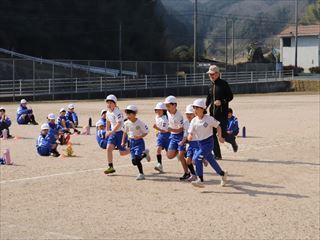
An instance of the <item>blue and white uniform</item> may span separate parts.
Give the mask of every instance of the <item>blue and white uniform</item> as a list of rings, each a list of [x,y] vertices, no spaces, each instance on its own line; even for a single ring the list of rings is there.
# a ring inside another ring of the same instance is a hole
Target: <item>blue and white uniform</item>
[[[131,156],[133,160],[138,158],[139,157],[141,158],[144,153],[145,149],[145,143],[143,138],[136,140],[133,138],[136,136],[141,136],[150,132],[146,124],[139,119],[138,119],[134,122],[129,121],[131,120],[127,120],[124,124],[124,132],[127,133],[130,144],[130,150]]]
[[[186,153],[186,157],[191,158],[192,160],[196,160],[193,158],[196,157],[196,154],[199,150],[199,144],[196,138],[197,137],[193,137],[192,141],[189,141],[188,144],[188,148]],[[184,137],[187,137],[189,128],[190,127],[190,123],[187,119],[184,123]]]
[[[232,135],[237,136],[239,132],[238,119],[234,116],[230,117],[232,118],[228,118],[228,126],[227,130],[230,131],[232,131]]]
[[[5,118],[4,122],[0,116],[0,125],[4,124],[8,127],[10,127],[12,123],[9,117],[5,116]]]
[[[78,123],[78,117],[76,113],[75,112],[67,111],[66,115],[65,116],[68,121],[74,123]]]
[[[202,158],[206,159],[212,167],[221,177],[224,173],[216,161],[212,152],[214,143],[213,138],[213,134],[212,127],[216,128],[219,126],[220,122],[208,115],[204,115],[202,119],[196,117],[191,121],[188,133],[192,135],[198,142],[199,146],[199,150],[194,157],[195,157],[196,167],[196,171],[198,176],[203,176],[203,171]]]
[[[123,128],[124,120],[123,114],[120,110],[120,109],[116,107],[111,113],[111,111],[107,111],[107,121],[109,121],[111,125],[111,129],[115,129],[115,127],[119,122],[121,125],[119,129],[117,129],[117,131],[115,133],[108,137],[108,145],[111,144],[112,144],[117,147],[120,151],[124,151],[126,149],[121,145],[123,133],[122,128]]]
[[[106,149],[108,142],[108,137],[106,137],[106,130],[97,130],[96,133],[96,139],[98,143],[98,144],[102,149]]]
[[[168,148],[169,152],[171,150],[185,151],[185,144],[184,146],[180,146],[179,144],[182,140],[184,135],[184,133],[182,130],[180,133],[176,133],[172,132],[171,133],[169,138],[170,140]],[[167,113],[169,124],[169,128],[174,129],[178,129],[183,128],[184,123],[183,116],[178,110],[175,114],[172,114],[168,112]]]
[[[169,142],[170,132],[163,132],[165,133],[159,132],[157,136],[157,145],[158,147],[162,147],[162,149],[168,150]],[[162,130],[167,131],[168,131],[168,127],[169,123],[167,115],[164,115],[160,117],[158,116],[155,117],[155,122],[157,127]]]
[[[29,109],[25,106],[20,105],[18,109],[17,108],[16,120],[19,125],[25,125],[29,123],[30,121],[30,117],[29,119],[28,114],[32,114],[33,113],[32,109]]]
[[[37,151],[39,155],[44,156],[49,156],[51,152],[51,140],[49,134],[45,135],[41,134],[40,135],[37,140],[36,145]]]
[[[65,129],[64,128],[61,123],[63,119],[65,121],[66,127],[67,128],[70,128],[71,127],[70,122],[67,118],[68,117],[64,116],[60,115],[57,119],[57,124],[63,129],[65,130],[63,131],[67,130]]]
[[[60,131],[63,132],[63,128],[59,125],[54,123],[48,122],[49,128],[49,132],[48,134],[50,141],[51,144],[55,144],[57,139],[58,139],[58,135]]]

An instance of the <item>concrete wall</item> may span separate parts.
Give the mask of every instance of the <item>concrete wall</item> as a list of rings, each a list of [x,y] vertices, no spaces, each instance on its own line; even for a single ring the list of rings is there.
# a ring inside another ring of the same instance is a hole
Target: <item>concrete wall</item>
[[[165,97],[169,95],[182,96],[195,96],[206,95],[208,92],[208,86],[196,86],[192,87],[167,88],[157,89],[145,89],[127,90],[123,90],[108,92],[92,92],[72,94],[65,94],[43,95],[38,95],[33,98],[33,96],[16,96],[15,101],[25,98],[30,101],[35,100],[35,101],[50,100],[67,100],[74,99],[72,100],[91,99],[103,99],[109,94],[114,94],[120,98],[136,98]],[[246,83],[238,84],[230,84],[233,93],[238,94],[259,93],[282,92],[292,91],[291,85],[289,81],[279,81],[277,82]],[[13,97],[0,97],[0,101],[13,101]]]
[[[298,66],[300,66],[304,68],[305,72],[309,72],[309,68],[313,67],[320,66],[320,39],[316,36],[312,37],[299,37],[298,40]],[[283,47],[281,51],[281,62],[282,60],[284,66],[289,65],[295,65],[295,39],[293,36],[291,39],[291,47]],[[281,38],[280,47],[284,46],[283,45],[283,42]]]

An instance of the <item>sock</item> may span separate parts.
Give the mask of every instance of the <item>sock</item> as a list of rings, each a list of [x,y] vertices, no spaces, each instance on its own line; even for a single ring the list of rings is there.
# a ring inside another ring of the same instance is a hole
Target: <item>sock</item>
[[[159,164],[162,164],[162,155],[160,153],[159,155],[155,155],[157,156],[157,160]]]
[[[109,163],[108,166],[112,168],[113,168],[113,163]]]
[[[202,183],[204,181],[203,176],[199,176],[199,177]]]
[[[196,175],[195,172],[193,164],[191,163],[192,164],[188,165],[188,169],[189,169],[192,175]]]
[[[139,162],[141,161],[137,162],[137,166],[140,174],[143,174],[143,168],[141,162]]]

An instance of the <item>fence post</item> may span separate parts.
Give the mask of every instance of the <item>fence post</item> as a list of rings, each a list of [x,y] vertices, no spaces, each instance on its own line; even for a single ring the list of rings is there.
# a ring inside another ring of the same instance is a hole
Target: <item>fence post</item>
[[[267,72],[266,70],[265,76],[265,80],[267,83],[268,79],[267,76]]]
[[[75,78],[75,84],[76,94],[78,91],[78,80],[79,79]]]
[[[50,95],[51,91],[51,79],[48,79],[48,92]]]
[[[167,89],[168,86],[168,75],[166,74],[165,76],[166,80],[166,84],[165,85]]]
[[[22,94],[22,80],[19,80],[19,93],[21,97]]]
[[[294,70],[290,70],[292,71],[292,80],[294,80]]]
[[[202,74],[203,80],[203,87],[205,84],[205,74],[204,73]]]
[[[145,75],[145,89],[147,89],[147,75]]]
[[[33,59],[33,101],[35,101],[35,62]]]
[[[104,91],[103,90],[103,88],[102,77],[100,77],[100,92]]]
[[[52,79],[56,78],[55,77],[55,68],[53,63],[52,65]]]
[[[12,74],[13,84],[13,101],[15,101],[15,61],[13,58],[13,70]]]
[[[126,78],[124,76],[123,80],[124,84],[124,90],[126,90]]]
[[[185,86],[187,86],[187,79],[186,74],[184,75],[185,81]]]
[[[251,70],[251,83],[253,83],[253,72]]]

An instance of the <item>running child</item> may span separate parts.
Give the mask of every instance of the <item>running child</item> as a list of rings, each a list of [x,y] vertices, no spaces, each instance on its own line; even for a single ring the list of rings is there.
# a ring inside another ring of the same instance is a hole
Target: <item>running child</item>
[[[108,167],[104,172],[106,174],[114,173],[115,171],[114,167],[113,166],[113,152],[116,146],[119,151],[121,156],[124,156],[130,153],[130,150],[122,146],[122,139],[123,133],[122,129],[124,120],[123,114],[117,106],[117,100],[116,96],[112,95],[108,95],[106,99],[107,109],[108,109],[107,114],[107,128],[108,130],[106,134],[106,137],[108,137],[107,149],[107,153]]]
[[[188,167],[186,163],[186,161],[184,157],[185,153],[185,144],[180,143],[183,139],[184,131],[183,123],[184,124],[183,116],[177,109],[177,102],[176,97],[172,96],[168,96],[165,100],[164,104],[166,105],[169,124],[168,131],[170,132],[170,136],[169,138],[170,140],[167,153],[167,158],[172,159],[177,156],[181,163],[184,171],[184,175],[180,178],[181,181],[186,180],[190,177],[190,173],[188,171]]]
[[[184,123],[184,135],[182,143],[183,144],[187,143],[188,145],[187,151],[186,154],[186,163],[190,171],[191,175],[188,179],[188,181],[193,181],[197,179],[193,164],[193,160],[196,153],[199,149],[198,141],[196,141],[196,139],[191,140],[193,141],[187,141],[188,134],[188,130],[190,125],[190,123],[195,116],[194,111],[193,113],[193,108],[192,104],[191,104],[186,107],[186,109],[185,114],[187,119]]]
[[[36,122],[34,114],[32,109],[27,107],[27,101],[24,99],[23,98],[20,102],[20,105],[17,110],[16,120],[19,125],[25,125],[29,124],[29,123],[34,125],[38,125],[38,123]]]
[[[192,182],[192,185],[199,187],[204,187],[203,178],[203,171],[202,158],[205,158],[216,172],[216,173],[222,177],[221,182],[221,186],[225,186],[227,179],[227,172],[222,170],[217,162],[214,157],[213,152],[213,134],[212,127],[217,128],[219,142],[223,143],[224,141],[221,134],[221,129],[219,121],[210,116],[206,114],[206,105],[204,99],[197,99],[193,102],[193,106],[196,117],[191,121],[190,126],[188,132],[188,140],[192,141],[194,137],[199,143],[199,150],[195,159],[197,176],[200,178]]]
[[[104,122],[101,120],[99,120],[96,124],[96,139],[100,148],[105,149],[107,148],[108,138],[107,136],[106,138],[106,132]]]
[[[57,149],[57,144],[52,142],[49,135],[49,130],[50,128],[48,124],[46,123],[41,125],[41,132],[37,140],[36,146],[38,154],[41,156],[50,156],[51,153],[54,157],[56,157],[60,156],[60,155],[56,149]]]
[[[169,124],[168,120],[166,107],[164,103],[160,102],[158,103],[157,103],[154,109],[154,110],[156,114],[155,119],[155,123],[153,127],[157,132],[157,148],[156,152],[157,162],[158,162],[154,169],[160,172],[161,173],[163,173],[162,158],[161,151],[163,150],[167,151],[168,150],[169,142],[170,132],[168,132],[168,124]]]
[[[128,137],[130,144],[130,151],[132,160],[132,164],[137,167],[139,171],[139,175],[137,176],[136,180],[144,180],[145,178],[141,161],[145,157],[149,163],[150,159],[149,150],[145,148],[145,143],[143,138],[150,132],[146,124],[136,117],[138,110],[135,105],[130,105],[126,107],[125,112],[127,116],[127,120],[124,124],[124,132],[122,138],[122,146],[126,146],[127,138]]]
[[[68,107],[68,112],[66,114],[66,118],[69,122],[73,123],[74,127],[77,128],[79,123],[77,114],[74,111],[74,104],[69,104]]]

